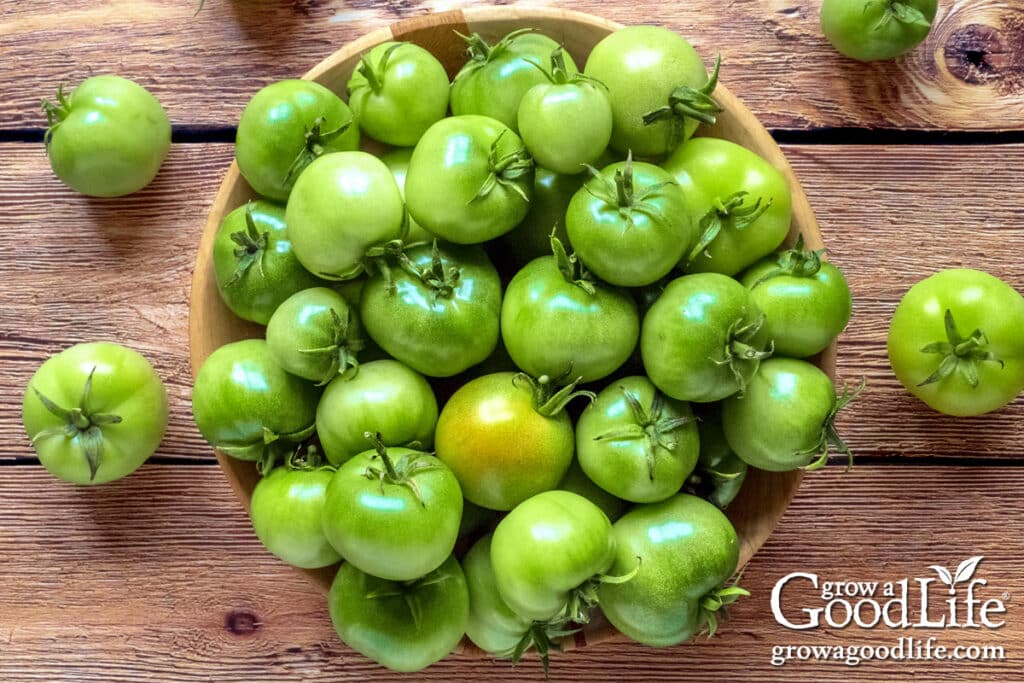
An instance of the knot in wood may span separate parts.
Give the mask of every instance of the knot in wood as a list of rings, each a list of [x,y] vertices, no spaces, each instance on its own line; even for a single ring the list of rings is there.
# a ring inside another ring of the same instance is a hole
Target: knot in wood
[[[958,29],[948,37],[943,55],[949,72],[962,81],[970,85],[993,84],[1008,92],[1024,92],[1024,18],[1012,16],[999,28],[983,24],[968,24]]]
[[[237,636],[249,636],[256,632],[262,625],[257,615],[247,610],[233,610],[227,613],[225,617],[225,629],[230,633]]]

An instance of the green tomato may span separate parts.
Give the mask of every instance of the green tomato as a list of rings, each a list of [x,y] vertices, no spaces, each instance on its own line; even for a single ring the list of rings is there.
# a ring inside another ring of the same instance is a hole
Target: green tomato
[[[486,375],[467,382],[454,393],[445,405],[438,420],[435,438],[437,456],[455,473],[466,499],[480,506],[496,510],[509,510],[533,495],[555,488],[564,476],[573,457],[574,435],[571,420],[563,410],[564,400],[538,401],[538,395],[545,386],[510,372]]]
[[[1024,298],[1008,284],[985,272],[967,269],[951,269],[939,272],[915,284],[905,295],[894,312],[889,328],[887,346],[892,369],[903,386],[933,409],[953,416],[973,416],[993,411],[1011,402],[1024,388],[1024,337],[1020,334],[1024,323]]]
[[[457,479],[445,464],[432,455],[403,447],[385,447],[379,441],[377,448],[358,454],[341,465],[328,484],[323,517],[323,528],[327,539],[346,561],[371,575],[393,581],[410,581],[423,576],[439,567],[452,553],[459,529],[463,500]]]
[[[410,216],[427,231],[443,239],[460,244],[473,244],[488,241],[508,232],[524,218],[529,207],[533,183],[533,162],[517,134],[502,123],[484,116],[469,115],[449,117],[434,124],[422,137],[413,152],[406,177],[405,196]]]
[[[616,548],[609,520],[597,506],[579,495],[565,491],[551,490],[536,495],[519,504],[497,525],[492,539],[491,560],[500,596],[515,613],[527,619],[545,622],[557,618],[585,623],[587,610],[593,605],[583,596],[590,592],[590,584],[609,570],[615,558]]]
[[[598,486],[624,500],[640,503],[648,503],[663,500],[677,493],[693,470],[699,454],[698,430],[689,404],[664,397],[646,377],[633,376],[617,380],[608,385],[582,413],[576,427],[577,458],[582,469]]]
[[[361,129],[372,138],[387,144],[404,147],[414,145],[431,125],[445,116],[448,107],[449,91],[448,77],[443,65],[427,50],[413,43],[392,41],[379,44],[363,55],[348,83],[349,101]]]
[[[383,153],[379,157],[391,171],[404,198],[404,189],[406,176],[413,149],[409,148],[396,148]],[[416,222],[407,212],[408,228],[404,240],[405,244],[413,244],[419,242],[425,242],[433,240],[435,236],[431,234]]]
[[[687,198],[667,172],[651,164],[626,160],[606,167],[588,181],[574,196],[569,205],[565,219],[568,237],[579,258],[587,268],[600,278],[612,284],[630,287],[638,287],[651,284],[669,273],[677,264],[696,235],[696,224],[692,221]]]
[[[749,465],[768,471],[787,471],[799,468],[811,470],[825,466],[831,445],[852,460],[852,455],[837,433],[834,424],[836,415],[856,394],[844,393],[838,397],[831,379],[822,371],[806,361],[786,358],[764,360],[743,394],[728,398],[722,405],[722,426],[727,441],[736,454]]]
[[[650,646],[664,647],[678,644],[692,638],[706,625],[712,634],[717,624],[716,609],[750,593],[735,587],[724,588],[723,584],[734,574],[738,564],[739,544],[736,532],[724,514],[708,502],[686,494],[680,494],[661,502],[636,507],[615,523],[612,534],[616,545],[615,561],[610,571],[614,574],[623,574],[636,569],[636,575],[625,583],[600,585],[598,594],[603,613],[618,630],[631,639]]]
[[[626,502],[616,497],[593,482],[584,472],[580,466],[578,460],[574,459],[568,470],[556,489],[575,493],[585,498],[596,505],[613,522],[623,515],[629,506]]]
[[[62,480],[78,484],[100,484],[124,477],[137,469],[158,448],[166,429],[168,418],[168,402],[164,385],[150,363],[136,351],[114,343],[99,342],[74,345],[48,359],[36,370],[25,391],[22,407],[23,424],[42,465],[52,474]]]
[[[927,37],[937,11],[937,0],[823,0],[820,17],[822,31],[831,44],[843,55],[862,61],[869,61],[893,59],[913,49]]]
[[[359,129],[348,106],[332,91],[320,84],[308,80],[288,79],[269,84],[256,93],[246,105],[238,125],[235,150],[239,171],[253,189],[260,195],[279,202],[287,200],[297,179],[314,160],[324,154],[358,149]]]
[[[722,425],[720,404],[702,404],[695,412],[698,418],[698,426],[700,442],[700,451],[697,465],[686,486],[686,490],[708,500],[721,509],[725,509],[736,497],[739,493],[748,473],[748,465],[736,455],[726,440]]]
[[[705,402],[720,400],[742,390],[756,371],[760,360],[771,354],[765,350],[766,342],[761,332],[763,317],[747,290],[735,280],[713,272],[684,276],[671,281],[643,319],[640,344],[643,365],[653,383],[668,396],[679,400]]]
[[[323,531],[323,514],[325,507],[327,487],[334,473],[332,468],[293,469],[289,467],[277,467],[258,481],[252,493],[250,512],[254,531],[265,547],[278,558],[294,566],[309,569],[329,566],[339,562],[340,556],[329,543]]]
[[[488,534],[478,540],[464,557],[462,564],[468,586],[470,611],[465,633],[476,646],[488,653],[507,658],[530,632],[534,622],[517,614],[504,602],[499,593],[491,559],[492,535]]]
[[[715,114],[720,110],[710,97],[717,83],[717,70],[710,80],[700,57],[689,43],[676,33],[657,26],[630,26],[610,34],[595,45],[588,58],[584,71],[585,75],[598,80],[607,86],[613,117],[613,125],[610,146],[624,154],[630,151],[640,157],[663,157],[692,136],[700,122],[713,123]]]
[[[746,271],[739,280],[751,291],[751,299],[766,316],[763,332],[773,342],[775,355],[804,358],[821,352],[838,337],[850,319],[852,303],[848,285],[841,271],[829,262],[820,260],[823,250],[817,252],[803,249],[802,236],[795,248],[761,260]]]
[[[602,84],[577,73],[569,73],[565,67],[563,51],[559,49],[551,55],[551,82],[535,85],[523,96],[518,109],[518,129],[528,150],[538,164],[559,173],[578,174],[604,154],[610,140],[612,128],[612,113],[606,90]],[[571,133],[566,127],[567,120],[572,122]]]
[[[482,248],[436,244],[412,246],[405,251],[408,267],[391,270],[390,275],[378,271],[371,275],[363,291],[360,306],[361,321],[370,337],[390,355],[427,376],[446,377],[457,374],[486,359],[494,350],[498,340],[501,305],[501,286],[497,272]]]
[[[360,364],[357,372],[350,377],[337,377],[327,386],[317,408],[316,429],[323,449],[330,463],[338,466],[368,448],[367,432],[379,433],[385,446],[418,444],[418,448],[428,449],[432,447],[435,426],[438,418],[438,404],[432,389],[423,376],[397,361],[385,359]]]
[[[192,394],[192,407],[194,419],[201,434],[214,447],[234,457],[245,460],[262,460],[279,446],[284,447],[304,441],[313,433],[320,390],[308,382],[287,372],[277,364],[266,342],[260,338],[229,343],[215,350],[203,363],[196,376]]]
[[[469,613],[469,600],[465,575],[454,557],[449,557],[440,567],[429,574],[412,582],[394,582],[366,574],[350,564],[343,564],[335,577],[328,598],[330,616],[338,635],[345,644],[389,669],[404,672],[418,671],[438,661],[453,651],[464,635]]]
[[[791,193],[784,175],[758,155],[730,141],[714,138],[700,137],[689,141],[678,148],[662,166],[675,179],[684,195],[690,198],[689,214],[698,228],[698,238],[685,255],[680,265],[688,272],[715,272],[732,276],[778,248],[789,233],[792,211]]]
[[[363,346],[361,329],[352,308],[340,294],[326,287],[315,287],[298,292],[287,299],[276,309],[267,326],[266,341],[275,361],[285,370],[300,377],[325,385],[340,374],[349,375],[358,368],[357,355]]]
[[[167,114],[155,97],[147,90],[133,81],[114,75],[101,75],[86,79],[68,96],[64,95],[62,86],[58,88],[56,102],[43,101],[43,109],[47,116],[46,147],[51,167],[59,179],[73,190],[94,197],[116,197],[136,192],[150,183],[156,175],[169,150],[171,142],[171,127]]]
[[[327,279],[340,280],[350,279],[362,273],[364,258],[370,248],[403,237],[405,211],[402,195],[389,169],[379,159],[365,152],[353,151],[328,154],[318,158],[309,165],[297,180],[288,201],[286,212],[287,229],[296,258],[311,272]]]
[[[451,107],[455,116],[473,114],[491,117],[516,131],[517,117],[521,99],[533,86],[549,82],[551,55],[561,47],[552,39],[528,28],[510,33],[492,47],[476,33],[466,38],[469,60],[454,78],[451,90]],[[565,54],[565,69],[571,74],[579,70],[570,56]]]
[[[285,228],[285,207],[263,200],[256,200],[233,210],[223,219],[214,240],[213,259],[217,286],[222,300],[234,314],[244,319],[263,325],[268,323],[272,314],[285,299],[299,291],[322,284],[320,280],[304,269],[293,253]]]
[[[564,377],[589,382],[603,378],[618,369],[631,355],[639,337],[639,319],[634,301],[626,292],[584,277],[574,259],[566,255],[559,242],[554,255],[537,258],[517,273],[507,287],[501,310],[501,332],[505,348],[518,367],[532,376]]]

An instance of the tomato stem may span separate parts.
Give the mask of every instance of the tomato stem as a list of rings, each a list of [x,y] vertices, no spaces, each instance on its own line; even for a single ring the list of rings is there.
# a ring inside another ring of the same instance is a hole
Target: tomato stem
[[[70,114],[71,106],[68,98],[65,94],[63,88],[63,83],[59,83],[56,97],[56,102],[52,102],[44,98],[41,101],[41,107],[47,118],[47,129],[44,135],[44,144],[48,146],[53,134],[62,121]]]
[[[881,30],[885,25],[894,20],[900,23],[908,26],[915,25],[924,28],[930,28],[931,23],[923,13],[915,7],[899,0],[882,0],[886,3],[882,16],[872,29],[875,30]]]
[[[805,248],[803,235],[799,234],[793,248],[779,253],[776,262],[776,267],[767,272],[752,284],[751,290],[776,277],[787,276],[801,278],[810,278],[815,276],[820,270],[822,263],[822,255],[826,253],[827,249],[811,250]]]
[[[321,115],[315,119],[313,123],[304,135],[305,142],[303,148],[292,162],[286,173],[285,184],[291,185],[302,171],[326,151],[326,145],[347,131],[353,123],[352,119],[329,131],[321,130],[326,122],[325,116]]]
[[[668,120],[670,124],[668,146],[670,151],[679,145],[684,140],[686,120],[693,120],[709,125],[715,125],[717,114],[724,111],[711,95],[717,87],[721,63],[721,55],[718,54],[713,72],[703,87],[697,88],[687,85],[682,85],[675,88],[669,96],[667,104],[644,115],[642,120],[645,125],[651,125],[662,120]]]
[[[326,385],[337,376],[348,377],[353,376],[358,370],[358,364],[357,354],[366,346],[363,338],[357,334],[357,328],[354,322],[352,310],[348,308],[343,319],[334,308],[330,308],[329,313],[331,318],[332,336],[332,343],[323,347],[304,349],[299,349],[299,353],[321,358],[326,357],[330,359],[328,368],[319,382],[318,386]]]
[[[951,309],[946,309],[944,317],[946,340],[930,343],[920,349],[922,353],[942,355],[942,359],[934,372],[917,385],[922,386],[943,381],[954,374],[959,374],[972,388],[976,388],[980,382],[979,366],[986,362],[998,363],[1001,368],[1005,366],[1004,361],[989,348],[989,341],[982,329],[976,329],[967,337],[962,336],[958,330]]]
[[[691,262],[703,254],[726,226],[738,231],[745,230],[761,217],[772,205],[774,197],[763,203],[763,197],[758,197],[753,204],[747,203],[748,192],[741,190],[725,198],[716,197],[711,208],[701,219],[699,224],[700,238],[688,256],[688,260]]]
[[[711,591],[701,598],[700,603],[701,619],[705,622],[709,638],[713,637],[717,631],[719,615],[727,616],[727,606],[733,604],[741,597],[749,596],[750,592],[736,584],[739,577],[728,586],[723,585]]]
[[[588,271],[584,267],[575,254],[568,254],[560,239],[556,235],[557,230],[553,229],[550,238],[550,244],[556,265],[566,281],[581,288],[588,294],[592,296],[596,294],[597,290]]]

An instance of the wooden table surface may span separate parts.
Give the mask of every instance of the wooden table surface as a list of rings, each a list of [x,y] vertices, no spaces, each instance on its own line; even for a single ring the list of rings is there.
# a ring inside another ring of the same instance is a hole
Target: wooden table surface
[[[190,419],[187,335],[189,282],[201,225],[232,152],[233,126],[247,98],[265,83],[299,74],[360,33],[409,16],[461,5],[458,0],[303,0],[256,3],[210,0],[197,16],[190,0],[21,0],[0,4],[0,440],[0,681],[188,681],[537,680],[541,669],[532,658],[514,670],[505,663],[454,656],[420,674],[404,677],[382,670],[337,641],[318,590],[263,550]],[[742,582],[752,591],[713,640],[662,650],[611,642],[558,658],[552,680],[685,681],[882,681],[913,676],[918,681],[1024,681],[1024,505],[1024,403],[981,418],[953,420],[929,412],[905,393],[888,369],[884,340],[892,309],[909,285],[940,268],[972,265],[1024,288],[1024,7],[1022,0],[944,0],[927,44],[896,63],[860,65],[833,54],[817,28],[818,0],[692,0],[678,2],[588,0],[560,4],[627,23],[658,22],[690,38],[709,62],[718,50],[723,56],[722,80],[755,112],[783,145],[817,213],[832,259],[847,272],[855,298],[853,319],[840,341],[838,376],[852,382],[866,375],[869,389],[839,422],[860,463],[849,473],[838,463],[808,478],[774,536],[748,566]],[[995,631],[937,632],[941,640],[1004,645],[1006,660],[985,662],[797,662],[771,667],[772,645],[890,644],[906,632],[878,629],[787,631],[772,618],[768,600],[775,581],[793,571],[811,572],[832,580],[882,581],[932,575],[929,565],[951,566],[978,554],[986,558],[979,571],[1007,600],[1006,626]],[[136,475],[102,488],[78,488],[56,482],[38,466],[20,423],[20,397],[32,372],[50,354],[85,339],[123,341],[149,356],[165,379],[171,396],[171,425],[161,450]],[[174,125],[174,146],[156,182],[133,197],[92,201],[68,191],[51,174],[41,142],[44,120],[37,102],[56,88],[107,71],[138,79],[165,104]]]

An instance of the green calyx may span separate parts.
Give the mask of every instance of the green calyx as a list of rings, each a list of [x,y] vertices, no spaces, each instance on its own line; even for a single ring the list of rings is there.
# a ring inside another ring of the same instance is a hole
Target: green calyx
[[[369,51],[363,54],[359,64],[355,70],[364,77],[368,86],[375,94],[379,93],[383,87],[383,77],[386,72],[389,61],[396,50],[402,47],[405,43],[397,43],[390,46],[380,57],[376,65],[371,60]]]
[[[470,203],[486,198],[496,187],[501,186],[515,193],[524,201],[529,203],[531,199],[522,185],[522,180],[533,171],[534,162],[524,145],[506,154],[501,154],[499,147],[502,138],[509,131],[505,128],[492,143],[488,156],[489,173],[477,193],[469,202]]]
[[[637,557],[637,563],[632,570],[622,575],[597,574],[570,592],[569,597],[563,611],[556,616],[556,621],[565,624],[584,624],[589,623],[591,612],[599,603],[598,590],[602,584],[609,584],[616,585],[623,584],[633,579],[638,574],[641,564],[641,558]]]
[[[90,472],[90,481],[94,480],[101,462],[104,446],[102,427],[122,423],[122,417],[114,414],[96,412],[91,408],[90,403],[93,376],[96,370],[95,365],[87,377],[78,406],[70,409],[59,406],[33,386],[34,393],[46,409],[53,415],[64,421],[64,425],[45,429],[36,434],[31,441],[33,446],[40,440],[58,436],[77,441],[88,464]]]
[[[546,417],[552,417],[562,412],[573,399],[580,397],[585,397],[592,402],[596,397],[596,393],[586,390],[576,390],[582,378],[578,377],[573,380],[563,384],[572,373],[572,364],[561,376],[555,378],[545,375],[535,378],[525,373],[519,373],[513,377],[513,384],[517,386],[524,381],[532,391],[534,410],[539,414]]]
[[[962,336],[958,330],[951,309],[946,309],[944,319],[945,331],[947,339],[928,344],[921,349],[921,353],[940,354],[942,358],[936,370],[917,386],[923,386],[940,382],[958,373],[972,388],[976,388],[980,383],[979,366],[984,363],[995,363],[1004,368],[1004,362],[989,347],[989,340],[982,330],[976,329],[967,337]]]
[[[542,664],[546,678],[549,672],[549,655],[551,651],[562,652],[559,639],[575,634],[579,629],[569,629],[564,622],[555,620],[547,622],[536,621],[528,628],[515,646],[504,652],[497,653],[498,657],[511,660],[514,665],[518,663],[526,652],[533,650],[537,652]]]
[[[380,460],[381,466],[371,465],[366,468],[364,475],[371,480],[378,480],[382,494],[386,485],[402,486],[409,489],[421,506],[426,507],[420,488],[415,479],[417,474],[440,467],[438,462],[426,459],[430,454],[423,452],[416,452],[405,455],[397,459],[392,459],[384,444],[380,433],[365,432],[364,436],[373,442],[376,453],[372,458]]]
[[[441,573],[438,569],[416,580],[397,583],[392,587],[382,590],[369,592],[365,595],[366,599],[371,600],[391,598],[401,598],[405,602],[415,628],[419,631],[422,621],[422,606],[418,595],[419,589],[442,583],[450,579],[451,575]]]
[[[53,134],[64,119],[70,114],[71,106],[68,98],[64,92],[62,82],[58,87],[57,93],[54,101],[47,100],[45,98],[41,100],[41,107],[47,118],[47,129],[44,136],[44,145],[49,145]]]
[[[872,30],[880,30],[890,22],[895,21],[908,26],[918,26],[926,29],[930,28],[931,23],[925,15],[915,7],[899,0],[883,0],[885,5],[883,14]],[[878,1],[877,0],[869,0],[865,6],[865,11]]]
[[[285,184],[292,184],[302,171],[317,158],[325,153],[327,145],[346,132],[353,123],[352,119],[332,130],[326,131],[322,129],[326,122],[325,117],[321,115],[315,119],[312,125],[305,131],[303,148],[299,152],[289,167],[285,180]]]
[[[315,431],[315,422],[305,427],[292,433],[277,433],[264,426],[262,430],[262,437],[247,443],[236,443],[230,442],[214,444],[217,449],[226,454],[237,459],[256,462],[258,471],[262,474],[270,472],[282,458],[287,458],[296,446],[312,437]]]
[[[593,279],[574,253],[569,255],[560,239],[556,238],[556,232],[553,230],[549,240],[556,265],[566,281],[582,289],[589,295],[594,296],[597,291]]]
[[[566,67],[563,47],[559,46],[552,51],[550,59],[550,68],[546,69],[536,61],[529,59],[525,60],[543,73],[550,83],[558,85],[589,83],[599,86],[607,90],[607,86],[602,81],[579,72],[570,72]]]
[[[337,468],[330,464],[324,455],[315,444],[310,444],[305,448],[297,448],[288,455],[285,461],[285,465],[289,470],[298,471],[318,471],[323,470],[335,472]]]
[[[781,252],[778,256],[775,267],[756,280],[752,286],[752,289],[769,280],[781,276],[787,276],[801,278],[810,278],[815,276],[820,270],[822,262],[822,256],[827,249],[811,250],[805,249],[803,235],[799,234],[794,248]]]
[[[669,143],[670,148],[674,148],[683,141],[686,121],[693,120],[709,125],[714,125],[717,117],[723,110],[714,99],[712,95],[717,86],[720,71],[721,55],[718,55],[712,74],[706,84],[700,88],[684,85],[675,88],[670,95],[666,105],[645,114],[642,121],[646,125],[651,125],[659,121],[666,120],[671,123]]]
[[[439,299],[452,299],[461,282],[461,268],[456,265],[446,265],[435,238],[432,244],[431,264],[427,267],[420,267],[411,260],[405,252],[406,245],[400,240],[394,240],[371,248],[364,259],[364,266],[368,272],[378,271],[383,278],[388,292],[392,294],[397,292],[392,271],[396,267],[419,281],[430,290],[432,304],[436,304]]]
[[[702,597],[700,601],[700,618],[706,629],[709,638],[713,637],[717,631],[720,616],[727,616],[727,607],[735,602],[741,597],[749,596],[750,592],[734,583],[728,586],[720,586]]]
[[[828,414],[824,422],[819,442],[811,448],[797,454],[810,458],[811,462],[802,468],[806,471],[813,471],[823,468],[827,463],[830,451],[833,447],[839,452],[847,456],[847,471],[853,468],[854,460],[853,453],[843,440],[836,429],[835,422],[838,413],[859,396],[866,389],[866,377],[852,392],[845,383],[841,392],[837,394],[834,406]]]
[[[752,344],[765,322],[765,316],[762,312],[753,322],[745,322],[743,318],[737,319],[730,327],[727,334],[722,359],[713,361],[718,365],[724,365],[730,369],[739,388],[738,392],[741,396],[745,392],[747,379],[742,370],[746,363],[758,363],[772,355],[775,345],[770,341],[766,349],[759,349]]]
[[[643,444],[650,482],[655,480],[656,451],[660,448],[670,453],[676,449],[678,442],[675,433],[685,425],[695,422],[695,418],[691,416],[675,416],[668,414],[664,395],[656,390],[650,409],[644,407],[635,392],[630,391],[624,387],[620,388],[634,419],[633,423],[613,428],[595,437],[596,441],[610,441],[641,440]]]
[[[628,229],[634,227],[634,214],[642,214],[658,223],[666,223],[666,218],[657,207],[654,201],[664,187],[675,184],[675,181],[667,181],[650,185],[637,192],[634,183],[634,171],[631,151],[629,152],[623,166],[615,171],[613,179],[608,177],[589,164],[585,166],[592,177],[583,186],[590,195],[609,206],[618,210]]]
[[[744,191],[739,191],[723,199],[716,198],[711,209],[702,217],[699,224],[700,238],[688,256],[690,263],[701,255],[721,232],[726,226],[738,231],[746,229],[761,217],[772,205],[773,198],[764,203],[763,198],[759,197],[752,203],[748,202],[748,193]]]
[[[253,217],[253,203],[249,202],[246,207],[245,215],[246,229],[237,231],[231,234],[230,238],[237,246],[233,252],[236,259],[236,268],[226,286],[232,286],[242,279],[249,270],[255,265],[258,270],[260,277],[264,277],[263,264],[263,259],[269,243],[269,231],[259,232]]]
[[[329,359],[329,366],[317,386],[323,386],[339,375],[347,378],[355,375],[358,370],[357,354],[365,347],[365,341],[357,332],[357,327],[354,323],[351,309],[346,310],[344,319],[339,315],[335,309],[331,307],[330,311],[332,334],[332,342],[328,345],[316,348],[299,349],[300,353],[319,359]]]

